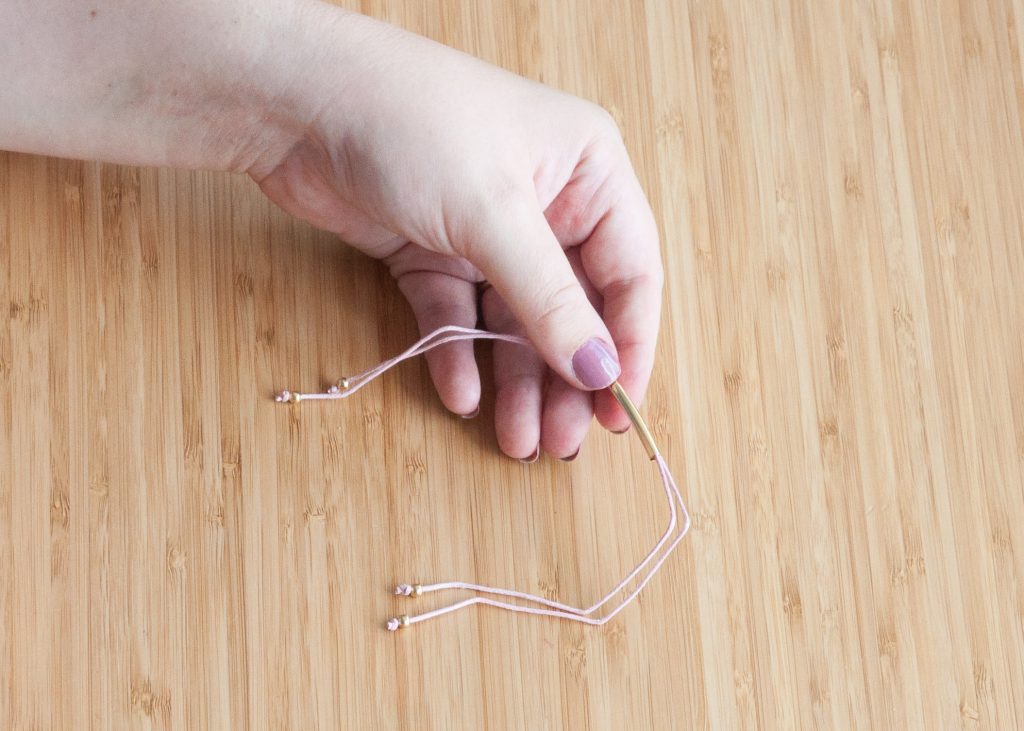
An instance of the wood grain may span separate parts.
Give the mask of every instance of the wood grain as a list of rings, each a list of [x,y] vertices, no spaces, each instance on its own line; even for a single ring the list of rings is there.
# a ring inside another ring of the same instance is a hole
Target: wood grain
[[[695,529],[638,603],[602,630],[473,610],[392,636],[380,624],[402,606],[387,591],[394,581],[463,577],[587,602],[616,580],[649,546],[664,516],[655,475],[633,439],[594,433],[573,466],[546,459],[528,468],[498,455],[488,411],[471,423],[447,415],[432,392],[423,363],[406,365],[342,406],[284,409],[269,400],[275,387],[312,387],[387,357],[415,338],[415,322],[379,266],[271,208],[248,180],[217,174],[128,168],[0,154],[0,507],[0,726],[7,728],[573,729],[792,728],[931,729],[1024,728],[1024,200],[1024,3],[1010,2],[699,1],[489,2],[366,0],[360,9],[602,103],[618,118],[661,225],[668,278],[664,334],[646,413],[689,498]]]

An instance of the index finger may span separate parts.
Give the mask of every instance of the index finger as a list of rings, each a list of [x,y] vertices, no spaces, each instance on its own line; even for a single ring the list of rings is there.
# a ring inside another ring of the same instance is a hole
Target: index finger
[[[636,403],[640,404],[645,394],[653,366],[660,321],[663,274],[657,229],[651,208],[628,162],[622,176],[620,194],[611,198],[611,204],[581,248],[581,260],[587,276],[603,298],[602,317],[614,341],[622,368],[620,382]],[[613,431],[626,430],[630,421],[607,390],[595,394],[595,414],[602,425]]]

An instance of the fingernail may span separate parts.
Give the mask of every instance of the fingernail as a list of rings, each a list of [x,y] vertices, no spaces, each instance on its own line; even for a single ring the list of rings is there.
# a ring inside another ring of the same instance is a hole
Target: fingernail
[[[561,461],[566,462],[571,462],[575,460],[578,456],[581,448],[578,447],[576,451],[572,454],[566,457],[560,458]]]
[[[578,348],[572,358],[572,367],[575,375],[582,385],[591,389],[598,389],[605,388],[617,379],[621,373],[621,367],[616,357],[608,345],[598,338],[591,338]]]
[[[474,410],[469,413],[465,414],[460,414],[460,417],[464,419],[472,419],[478,416],[480,412],[480,408],[479,403]]]
[[[611,430],[613,434],[615,434],[619,435],[627,433],[630,429],[631,425],[627,425],[624,429],[618,430]]]
[[[527,458],[523,458],[518,461],[524,464],[531,464],[537,461],[539,457],[540,452],[540,448],[539,444],[538,444],[531,456]]]

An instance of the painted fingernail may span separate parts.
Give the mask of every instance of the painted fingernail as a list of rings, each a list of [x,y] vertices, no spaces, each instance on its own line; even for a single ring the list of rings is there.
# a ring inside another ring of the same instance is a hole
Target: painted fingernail
[[[476,408],[472,411],[466,414],[460,414],[460,417],[464,419],[472,419],[476,417],[480,414],[480,408],[479,403]]]
[[[523,458],[518,461],[524,464],[531,464],[537,461],[539,457],[540,453],[540,448],[539,444],[538,444],[531,456],[527,458]]]
[[[615,355],[608,345],[598,338],[591,338],[578,348],[572,358],[572,367],[575,375],[582,385],[590,389],[598,389],[605,388],[617,379],[621,373],[621,367]]]
[[[561,461],[566,462],[571,462],[575,460],[578,456],[581,448],[577,448],[575,452],[570,455],[566,457],[560,458]]]

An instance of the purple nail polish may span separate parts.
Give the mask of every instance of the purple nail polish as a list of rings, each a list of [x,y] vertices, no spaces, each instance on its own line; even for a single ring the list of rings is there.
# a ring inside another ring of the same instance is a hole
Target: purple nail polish
[[[599,389],[607,387],[618,378],[621,373],[621,367],[616,357],[608,345],[598,338],[591,338],[578,348],[572,358],[572,365],[574,373],[582,385],[590,389]]]

